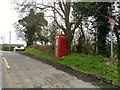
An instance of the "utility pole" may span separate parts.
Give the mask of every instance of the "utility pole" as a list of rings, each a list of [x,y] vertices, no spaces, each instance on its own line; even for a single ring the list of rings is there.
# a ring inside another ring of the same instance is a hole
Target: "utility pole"
[[[113,32],[111,30],[111,57],[112,63],[114,63],[113,54]]]
[[[10,52],[10,48],[11,40],[11,30],[9,33],[9,50]]]

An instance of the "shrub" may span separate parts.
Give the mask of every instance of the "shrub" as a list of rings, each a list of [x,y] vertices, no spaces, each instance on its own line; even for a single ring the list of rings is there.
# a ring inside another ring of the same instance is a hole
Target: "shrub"
[[[32,45],[27,48],[34,48],[41,51],[51,51],[53,49],[52,45]]]

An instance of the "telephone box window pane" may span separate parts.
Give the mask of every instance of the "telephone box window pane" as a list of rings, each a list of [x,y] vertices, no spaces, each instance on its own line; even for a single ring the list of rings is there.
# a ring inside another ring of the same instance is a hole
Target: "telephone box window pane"
[[[56,46],[58,46],[58,39],[56,39]]]
[[[58,56],[58,39],[56,39],[56,46],[55,55]]]

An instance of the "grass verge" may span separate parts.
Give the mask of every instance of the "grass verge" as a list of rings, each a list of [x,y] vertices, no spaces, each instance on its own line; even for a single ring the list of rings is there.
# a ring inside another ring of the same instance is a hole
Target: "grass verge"
[[[88,74],[93,74],[97,76],[98,76],[99,80],[101,78],[105,78],[106,80],[106,82],[111,83],[114,85],[116,85],[120,86],[120,83],[118,81],[118,70],[117,63],[118,65],[117,61],[114,65],[110,63],[110,60],[103,59],[105,58],[101,56],[100,56],[82,55],[84,54],[72,54],[64,57],[58,58],[52,58],[52,54],[50,52],[46,52],[45,50],[45,52],[41,51],[31,48],[30,48],[25,51],[23,52],[26,53],[33,55],[38,58],[43,59],[44,59],[56,62],[61,64],[68,65],[66,66],[70,67],[75,70]]]

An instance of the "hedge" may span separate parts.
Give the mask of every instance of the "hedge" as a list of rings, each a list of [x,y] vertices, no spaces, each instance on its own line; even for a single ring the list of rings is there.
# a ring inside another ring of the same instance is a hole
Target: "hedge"
[[[5,51],[9,51],[9,46],[6,46],[1,48],[3,49],[1,50]],[[10,51],[14,51],[12,50],[16,47],[10,46],[10,47]]]

